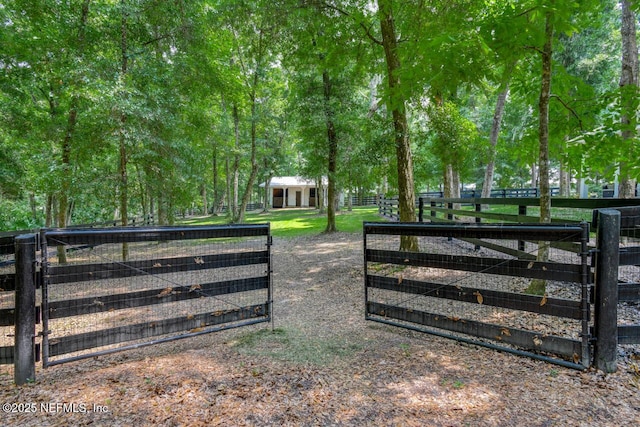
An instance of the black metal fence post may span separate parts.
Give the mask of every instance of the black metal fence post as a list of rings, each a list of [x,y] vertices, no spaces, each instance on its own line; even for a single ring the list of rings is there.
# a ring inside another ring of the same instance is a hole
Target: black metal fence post
[[[448,213],[446,216],[448,221],[453,223],[453,219],[454,217],[452,213]],[[447,208],[449,211],[453,210],[453,203],[449,202],[448,204],[447,202]],[[453,238],[449,236],[447,240],[452,242]]]
[[[526,216],[527,214],[527,206],[521,206],[518,206],[518,215],[521,216]],[[518,250],[524,252],[526,249],[526,242],[522,241],[518,241]]]
[[[609,373],[617,371],[617,347],[618,343],[617,324],[618,284],[619,248],[620,220],[621,216],[619,211],[611,209],[603,209],[598,212],[597,243],[597,254],[595,268],[595,311],[594,315],[596,340],[594,356],[596,368]]]
[[[476,203],[475,206],[475,212],[477,213],[481,213],[482,211],[482,205],[478,203]],[[481,224],[481,218],[480,216],[476,216],[475,219],[475,223],[477,224]],[[475,251],[479,251],[481,249],[480,245],[477,245],[477,243],[474,247]]]
[[[35,381],[35,347],[36,299],[35,267],[36,255],[36,234],[18,236],[15,240],[16,281],[15,296],[15,324],[14,377],[16,386]]]

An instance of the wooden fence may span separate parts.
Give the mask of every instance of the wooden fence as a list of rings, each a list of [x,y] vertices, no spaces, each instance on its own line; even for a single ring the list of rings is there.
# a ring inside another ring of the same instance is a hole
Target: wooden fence
[[[444,223],[471,222],[480,223],[485,221],[497,223],[539,223],[540,219],[538,215],[540,199],[535,197],[477,198],[453,198],[427,197],[421,196],[416,202],[418,217],[418,222],[440,222]],[[594,212],[599,209],[631,207],[640,205],[640,199],[582,199],[553,197],[551,201],[552,214],[551,223],[573,223],[578,224],[584,221],[592,223]],[[398,197],[385,198],[381,197],[378,201],[379,214],[396,222],[399,218]]]
[[[503,223],[537,223],[541,220],[537,214],[540,203],[540,198],[471,198],[467,199],[459,198],[427,198],[421,197],[418,201],[418,222],[459,222],[459,221],[480,223],[484,220]],[[634,199],[585,199],[563,198],[551,198],[552,217],[551,223],[579,223],[583,221],[592,222],[594,210],[599,209],[635,206],[640,204],[640,200]],[[530,215],[530,211],[535,211],[537,215]],[[512,212],[503,212],[508,209],[512,209]],[[463,204],[470,208],[465,210]],[[499,212],[493,208],[499,208]]]
[[[511,198],[534,197],[540,197],[540,192],[539,188],[533,187],[531,188],[518,188],[496,189],[492,189],[489,198]],[[481,197],[481,191],[472,189],[473,190],[460,190],[460,198],[474,198]],[[419,194],[419,197],[430,198],[444,198],[445,196],[443,191],[433,191],[429,192],[424,192]],[[553,187],[550,190],[552,198],[560,194],[560,187]]]

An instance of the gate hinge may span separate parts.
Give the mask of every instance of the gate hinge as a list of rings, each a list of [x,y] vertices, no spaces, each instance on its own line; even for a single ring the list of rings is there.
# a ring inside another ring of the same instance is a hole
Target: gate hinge
[[[590,331],[587,335],[580,333],[581,334],[577,334],[581,337],[585,336],[587,337],[589,342],[591,343],[595,343],[597,340],[597,336],[594,335],[594,329],[592,325],[589,329],[590,329]]]

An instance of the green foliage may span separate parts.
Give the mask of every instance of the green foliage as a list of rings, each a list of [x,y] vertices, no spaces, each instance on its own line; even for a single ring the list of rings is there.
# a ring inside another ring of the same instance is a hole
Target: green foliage
[[[621,161],[632,161],[631,170],[635,176],[640,176],[640,164],[631,160],[640,157],[640,146],[637,132],[638,120],[637,112],[640,107],[640,89],[636,86],[624,86],[607,93],[602,98],[601,113],[599,126],[577,135],[569,143],[569,149],[573,152],[575,157],[583,159],[584,163],[583,173],[602,176],[612,182],[616,172],[616,165]],[[626,123],[621,120],[621,111],[633,111],[629,116],[630,120]],[[630,132],[631,137],[623,138],[623,132]],[[601,153],[606,153],[605,157]]]
[[[6,0],[0,8],[0,202],[1,228],[26,228],[44,225],[44,218],[67,202],[72,224],[102,221],[118,216],[118,199],[123,190],[119,169],[121,137],[126,150],[129,216],[153,213],[170,222],[180,212],[209,210],[231,200],[227,186],[237,176],[239,191],[243,193],[257,164],[254,186],[246,189],[254,202],[262,196],[257,185],[273,175],[327,175],[326,112],[330,111],[338,139],[337,185],[341,191],[398,193],[398,168],[390,112],[402,99],[409,119],[417,189],[432,189],[441,185],[443,164],[452,164],[461,171],[463,181],[480,183],[496,95],[510,75],[510,89],[496,152],[496,185],[504,187],[533,185],[530,172],[537,161],[540,54],[546,12],[553,11],[555,32],[550,120],[550,155],[552,168],[566,168],[584,176],[613,178],[618,163],[627,162],[631,175],[640,176],[636,114],[628,124],[621,124],[622,113],[639,110],[637,88],[620,88],[620,9],[617,1],[491,0],[384,1],[393,11],[400,65],[396,72],[401,84],[392,98],[383,75],[387,74],[376,1],[332,2],[197,0],[187,2],[54,0]],[[332,94],[325,105],[322,73],[330,75]],[[235,134],[233,108],[238,110],[238,140]],[[429,120],[422,114],[429,104]]]
[[[452,165],[455,170],[467,172],[475,154],[482,151],[480,146],[481,141],[475,124],[461,114],[457,106],[451,102],[445,102],[440,106],[429,105],[427,112],[429,129],[434,133],[431,146],[433,152],[439,159],[442,167],[448,165]]]

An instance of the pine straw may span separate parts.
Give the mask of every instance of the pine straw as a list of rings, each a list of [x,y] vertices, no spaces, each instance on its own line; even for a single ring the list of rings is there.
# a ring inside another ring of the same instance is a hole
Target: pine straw
[[[12,372],[3,367],[0,383],[2,403],[36,403],[36,414],[6,414],[3,424],[27,426],[56,425],[191,425],[280,425],[521,426],[609,426],[640,425],[640,386],[635,362],[621,365],[618,373],[607,375],[597,372],[580,372],[537,361],[365,321],[363,314],[361,235],[337,234],[276,241],[274,249],[275,322],[273,326],[259,325],[53,367],[37,372],[38,383],[20,387],[12,386]],[[87,407],[87,413],[44,413],[41,403],[70,403]],[[108,407],[108,413],[92,412],[93,404]]]

